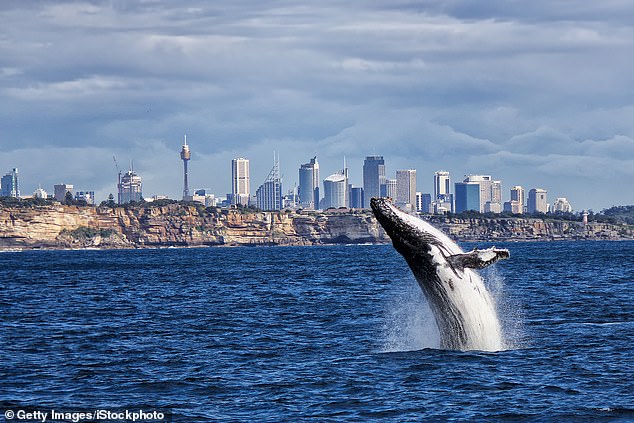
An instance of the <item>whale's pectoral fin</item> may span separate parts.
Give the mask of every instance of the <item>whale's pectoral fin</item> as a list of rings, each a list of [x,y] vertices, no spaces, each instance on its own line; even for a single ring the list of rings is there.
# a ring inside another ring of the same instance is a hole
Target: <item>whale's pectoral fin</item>
[[[482,250],[475,249],[468,253],[452,255],[447,258],[447,261],[454,267],[461,269],[467,268],[482,269],[498,261],[499,260],[509,258],[511,253],[506,249],[497,249],[493,247],[488,249]]]

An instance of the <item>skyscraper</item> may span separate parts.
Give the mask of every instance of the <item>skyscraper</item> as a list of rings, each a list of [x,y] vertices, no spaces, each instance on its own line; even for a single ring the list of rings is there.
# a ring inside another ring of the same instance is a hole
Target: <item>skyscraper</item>
[[[118,188],[119,192],[120,204],[123,204],[133,202],[138,202],[142,200],[142,181],[140,176],[132,170],[130,170],[121,177],[121,181]]]
[[[481,200],[480,196],[481,194],[480,184],[478,182],[465,180],[464,182],[455,183],[455,209],[456,213],[459,213],[470,210],[476,211],[480,211]]]
[[[501,181],[491,181],[491,187],[490,185],[491,195],[490,200],[485,203],[484,208],[484,212],[499,213],[502,211],[502,185]]]
[[[240,204],[248,207],[250,195],[249,160],[244,158],[237,158],[232,160],[232,197],[231,204],[235,205]]]
[[[345,172],[340,171],[333,174],[324,179],[324,197],[322,200],[322,209],[333,208],[348,207],[347,200],[347,191],[348,189],[347,176]]]
[[[279,170],[279,158],[274,157],[274,165],[265,181],[256,191],[256,204],[259,209],[269,211],[281,210],[283,206],[282,185],[282,181]]]
[[[523,208],[525,204],[525,192],[522,186],[515,186],[511,189],[510,196],[510,200],[513,201],[517,201],[521,207],[521,211],[519,211],[519,213],[523,213]]]
[[[527,204],[527,208],[529,213],[548,213],[547,195],[547,191],[543,189],[538,188],[534,188],[529,191],[528,199]]]
[[[450,183],[450,176],[449,172],[445,171],[436,171],[434,174],[434,201],[439,200],[443,196],[451,194]]]
[[[431,213],[435,210],[432,209],[432,198],[431,194],[427,193],[422,193],[421,198],[421,207],[419,211],[419,212],[424,213]]]
[[[381,197],[387,197],[392,199],[395,200],[397,195],[397,180],[395,179],[386,179],[382,189],[381,192]]]
[[[383,156],[367,156],[364,161],[363,170],[364,207],[368,209],[371,198],[380,197],[385,194],[385,186],[386,182],[385,173],[385,164]]]
[[[299,173],[299,195],[301,207],[308,209],[313,209],[315,210],[319,208],[319,188],[320,184],[319,173],[319,165],[316,156],[311,159],[309,163],[303,164],[300,166]]]
[[[13,167],[12,171],[7,174],[0,179],[0,196],[7,197],[19,197],[20,195],[18,179],[18,169]]]
[[[480,190],[480,203],[479,207],[476,211],[484,212],[486,203],[491,201],[491,186],[492,180],[491,176],[487,175],[467,175],[463,182],[469,182],[478,183]],[[456,206],[456,210],[458,213],[458,209]],[[457,197],[457,190],[456,195]]]
[[[411,212],[416,211],[416,170],[412,169],[406,170],[397,170],[396,175],[397,186],[396,191],[396,204],[405,210]]]
[[[431,211],[435,213],[439,213],[443,214],[447,212],[452,212],[454,209],[454,197],[451,191],[451,181],[449,172],[445,171],[436,171],[434,174],[434,195],[431,207]]]
[[[363,208],[364,199],[364,195],[363,188],[361,187],[351,187],[350,192],[350,208],[354,208],[358,209]]]
[[[184,176],[183,201],[189,197],[188,176],[188,161],[190,160],[191,156],[190,150],[187,144],[187,139],[185,134],[184,139],[184,143],[181,151],[180,156],[183,162]]]

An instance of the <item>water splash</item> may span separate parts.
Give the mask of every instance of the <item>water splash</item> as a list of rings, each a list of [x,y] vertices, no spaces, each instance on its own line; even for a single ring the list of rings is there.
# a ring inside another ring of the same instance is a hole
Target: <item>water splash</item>
[[[440,349],[440,335],[433,314],[423,293],[415,281],[408,280],[402,283],[402,289],[395,293],[388,301],[384,315],[385,322],[381,330],[381,336],[382,344],[380,348],[381,352],[393,352],[414,351],[429,348]],[[524,324],[524,312],[520,302],[509,293],[503,276],[496,268],[490,267],[479,272],[488,291],[495,304],[496,313],[501,325],[503,345],[502,350],[507,350],[523,348],[528,345]]]
[[[502,328],[503,348],[505,350],[517,349],[526,347],[528,343],[524,326],[524,312],[520,302],[509,293],[504,278],[497,268],[493,267],[489,267],[479,272],[489,292],[495,303],[496,312]]]
[[[403,282],[405,289],[397,293],[390,299],[385,311],[385,322],[382,329],[381,339],[384,341],[380,351],[385,352],[415,351],[427,348],[439,348],[440,344],[439,333],[431,310],[421,290],[415,281]]]

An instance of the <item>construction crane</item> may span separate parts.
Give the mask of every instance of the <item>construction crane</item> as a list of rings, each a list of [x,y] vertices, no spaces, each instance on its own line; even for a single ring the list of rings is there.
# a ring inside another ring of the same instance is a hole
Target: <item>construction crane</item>
[[[117,204],[121,204],[122,191],[121,190],[121,171],[115,156],[113,154],[113,159],[118,175],[117,191],[118,193]]]

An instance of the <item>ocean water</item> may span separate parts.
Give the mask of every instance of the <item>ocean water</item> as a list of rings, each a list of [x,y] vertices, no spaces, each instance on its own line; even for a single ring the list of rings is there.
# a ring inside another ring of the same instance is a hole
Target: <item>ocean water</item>
[[[388,245],[137,250],[131,251],[41,251],[0,253],[0,410],[37,409],[157,408],[170,411],[176,422],[237,421],[288,422],[307,421],[634,421],[634,242],[498,243],[511,251],[511,258],[482,272],[488,287],[494,293],[508,348],[498,352],[438,350],[438,334],[427,304],[404,260]]]

